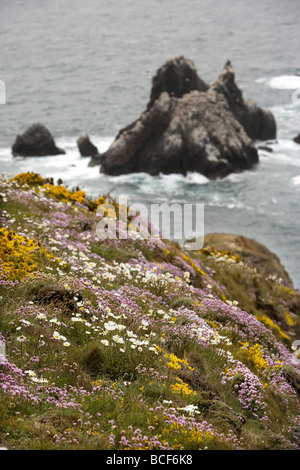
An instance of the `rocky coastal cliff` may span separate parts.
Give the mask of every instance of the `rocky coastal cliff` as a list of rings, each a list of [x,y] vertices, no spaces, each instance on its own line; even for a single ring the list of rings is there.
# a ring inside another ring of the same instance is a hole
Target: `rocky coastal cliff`
[[[148,239],[137,232],[125,238],[99,240],[96,228],[101,218],[95,214],[100,204],[109,203],[109,221],[117,220],[120,209],[116,201],[105,195],[93,201],[80,189],[73,190],[33,173],[25,173],[12,178],[2,177],[0,181],[0,366],[0,446],[10,449],[131,450],[229,450],[279,450],[300,448],[300,373],[298,340],[300,332],[300,296],[276,256],[256,241],[230,234],[211,234],[206,236],[203,248],[190,252],[170,240]]]

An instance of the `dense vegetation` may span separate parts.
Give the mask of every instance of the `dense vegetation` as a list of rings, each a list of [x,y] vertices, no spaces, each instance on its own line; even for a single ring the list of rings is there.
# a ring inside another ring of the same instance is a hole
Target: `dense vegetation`
[[[299,413],[300,369],[292,344],[299,334],[300,294],[277,277],[263,275],[235,254],[207,247],[196,252],[184,251],[175,243],[161,239],[147,240],[138,233],[125,240],[99,240],[95,228],[97,223],[96,208],[107,200],[119,211],[119,206],[107,195],[92,201],[81,189],[72,190],[28,172],[11,179],[2,176],[0,183],[0,340],[4,353],[0,362],[0,445],[14,449],[300,449],[300,418]]]

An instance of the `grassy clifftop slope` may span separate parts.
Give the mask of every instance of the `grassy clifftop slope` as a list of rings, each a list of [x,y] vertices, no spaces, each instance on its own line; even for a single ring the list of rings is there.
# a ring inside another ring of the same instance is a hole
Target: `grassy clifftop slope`
[[[300,334],[300,297],[286,277],[259,269],[263,265],[249,257],[209,245],[196,252],[181,250],[177,244],[163,240],[148,241],[138,235],[125,240],[99,240],[95,232],[97,206],[107,200],[114,205],[116,214],[120,208],[106,196],[95,201],[88,199],[82,190],[73,191],[33,174],[22,174],[13,179],[2,177],[0,184],[0,344],[2,351],[0,362],[0,445],[12,449],[269,449],[300,449],[300,417],[299,413],[300,371],[297,354],[291,347]]]

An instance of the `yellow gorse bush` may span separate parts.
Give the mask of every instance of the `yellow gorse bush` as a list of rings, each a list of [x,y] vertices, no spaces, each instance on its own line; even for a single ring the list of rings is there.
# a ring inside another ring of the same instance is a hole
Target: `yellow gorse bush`
[[[292,296],[296,295],[295,294],[295,292],[293,290],[286,286],[279,284],[275,286],[277,287],[277,288],[282,291]]]
[[[240,350],[240,355],[242,356],[246,356],[246,357],[253,365],[256,369],[266,369],[267,367],[267,362],[264,358],[262,353],[262,349],[260,345],[256,343],[254,346],[250,346],[248,342],[244,342],[246,343],[242,343],[242,346]]]
[[[207,276],[207,274],[200,269],[196,264],[196,263],[193,262],[190,257],[183,253],[180,253],[182,258],[189,263],[192,267],[193,268],[202,275]]]
[[[176,381],[177,383],[170,386],[171,391],[176,394],[179,394],[185,398],[187,397],[192,398],[190,397],[194,397],[198,394],[191,388],[190,388],[188,384],[178,377],[176,377]]]
[[[280,327],[276,324],[266,315],[262,315],[262,316],[258,318],[259,320],[267,326],[274,330],[275,330],[279,333],[282,338],[286,339],[290,339],[288,335],[283,332]]]
[[[82,190],[80,190],[73,192],[69,190],[62,185],[55,185],[47,183],[42,186],[42,189],[45,191],[46,195],[49,195],[54,198],[66,203],[73,203],[77,202],[84,205],[85,204],[90,211],[95,212],[99,206],[103,204],[107,204],[110,209],[110,213],[107,214],[108,218],[109,216],[116,217],[119,212],[119,206],[112,200],[109,204],[104,197],[100,197],[96,200],[88,199],[85,192]],[[111,204],[115,208],[111,210]]]
[[[65,187],[61,184],[56,185],[52,184],[53,179],[43,179],[39,174],[32,172],[28,172],[26,173],[20,173],[10,180],[13,182],[16,182],[22,186],[27,185],[31,187],[35,187],[37,191],[43,190],[48,195],[63,202],[70,202],[72,203],[77,202],[81,204],[87,204],[88,208],[92,211],[96,211],[97,207],[101,204],[107,203],[105,197],[99,197],[97,200],[87,199],[85,191],[81,190],[71,191]]]
[[[296,316],[291,314],[290,312],[286,311],[285,310],[284,314],[288,325],[291,326],[296,326],[297,324],[297,318]]]
[[[213,433],[208,431],[203,431],[196,429],[198,428],[184,429],[180,428],[177,424],[176,422],[173,426],[173,428],[177,428],[180,433],[184,435],[188,438],[188,440],[198,444],[199,445],[203,443],[203,441],[210,440],[214,438]]]
[[[78,202],[82,204],[84,203],[86,195],[84,191],[80,190],[73,193],[63,186],[62,185],[44,184],[42,187],[46,194],[51,196],[64,202]]]
[[[194,370],[188,363],[186,360],[178,358],[175,354],[171,353],[171,354],[166,353],[164,356],[164,358],[168,360],[167,365],[170,368],[176,370],[178,370],[182,368],[182,365],[184,365],[190,370]]]
[[[33,172],[29,172],[25,173],[21,173],[15,176],[11,181],[13,181],[18,182],[21,186],[26,184],[30,186],[41,186],[44,182],[43,178],[38,174]]]
[[[34,271],[37,266],[37,256],[42,254],[51,259],[51,255],[40,245],[40,243],[23,235],[19,235],[13,231],[5,228],[0,228],[0,268],[2,268],[0,272],[0,277],[12,280],[20,279]]]
[[[175,422],[170,425],[170,427],[163,429],[161,434],[158,434],[157,438],[163,441],[166,440],[173,446],[171,447],[175,450],[181,449],[186,445],[189,449],[192,443],[193,448],[198,448],[200,449],[203,444],[208,445],[211,440],[215,438],[211,431],[203,431],[195,427],[185,428],[180,425],[180,424]]]

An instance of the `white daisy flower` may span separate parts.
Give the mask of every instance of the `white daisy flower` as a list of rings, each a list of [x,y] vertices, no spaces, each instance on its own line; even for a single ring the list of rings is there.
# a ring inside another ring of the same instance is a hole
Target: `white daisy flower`
[[[53,338],[58,340],[62,338],[61,337],[60,335],[56,330],[53,334]]]
[[[18,337],[17,340],[19,342],[24,342],[28,339],[23,335],[22,335]]]
[[[123,338],[119,337],[121,336],[115,335],[111,338],[114,340],[114,341],[120,344],[124,344],[124,342]]]

